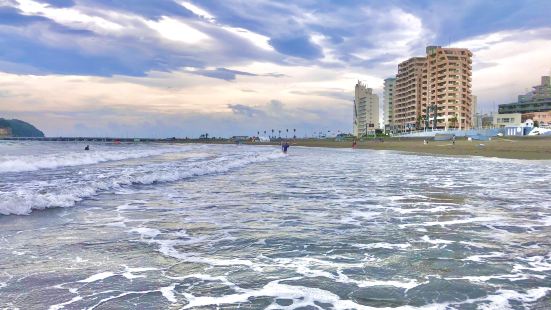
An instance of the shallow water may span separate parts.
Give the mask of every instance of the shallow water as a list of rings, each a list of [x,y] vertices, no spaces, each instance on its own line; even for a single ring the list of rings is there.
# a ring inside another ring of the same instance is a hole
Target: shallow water
[[[273,309],[551,309],[551,163],[493,159],[423,156],[381,151],[291,147],[290,154],[284,157],[276,147],[182,145],[92,145],[92,152],[85,152],[79,143],[0,143],[0,256],[0,307],[27,309]]]

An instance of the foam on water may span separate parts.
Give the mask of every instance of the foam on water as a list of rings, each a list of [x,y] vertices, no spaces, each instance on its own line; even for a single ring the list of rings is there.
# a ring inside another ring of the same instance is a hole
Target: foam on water
[[[551,260],[549,229],[551,191],[542,185],[551,182],[551,175],[542,164],[489,161],[472,158],[446,158],[405,155],[383,152],[293,148],[291,154],[282,159],[278,149],[228,146],[208,146],[195,153],[175,153],[72,167],[67,166],[22,173],[2,173],[0,207],[11,197],[18,207],[30,202],[30,209],[13,209],[18,212],[59,205],[56,199],[78,207],[49,212],[35,212],[26,217],[0,216],[0,253],[4,270],[0,272],[0,302],[9,308],[92,309],[158,308],[169,309],[234,309],[431,309],[545,309],[550,298]],[[519,182],[518,173],[521,169],[525,177]]]
[[[52,181],[32,181],[22,185],[18,183],[11,184],[11,188],[0,191],[0,215],[15,214],[19,215],[28,214],[33,210],[55,207],[71,207],[77,202],[105,191],[118,189],[132,185],[148,185],[161,182],[171,182],[192,177],[227,172],[237,168],[244,167],[251,164],[279,158],[283,156],[280,152],[268,151],[258,152],[252,151],[233,155],[229,154],[206,160],[189,162],[181,161],[170,161],[145,165],[118,168],[107,170],[101,170],[79,177],[71,175]]]
[[[160,147],[155,149],[141,150],[122,148],[118,150],[103,150],[81,151],[70,151],[62,153],[58,153],[43,155],[2,156],[0,156],[0,173],[35,171],[42,169],[57,169],[55,168],[89,165],[106,162],[143,158],[176,152],[180,152],[184,150],[189,150],[189,147],[180,148],[172,147]]]

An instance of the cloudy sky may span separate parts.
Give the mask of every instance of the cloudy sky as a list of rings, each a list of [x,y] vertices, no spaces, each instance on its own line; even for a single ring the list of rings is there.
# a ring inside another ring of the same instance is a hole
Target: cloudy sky
[[[469,48],[474,52],[473,93],[478,96],[480,111],[490,111],[499,104],[516,100],[516,96],[539,82],[540,76],[551,74],[551,0],[454,1],[402,0],[374,1],[352,0],[299,0],[291,1],[243,0],[0,0],[0,117],[18,118],[31,122],[51,136],[63,135],[168,137],[173,136],[196,136],[207,131],[211,136],[252,135],[264,130],[294,128],[302,135],[321,130],[351,131],[353,86],[358,79],[364,81],[378,93],[382,93],[383,79],[394,74],[398,63],[412,56],[423,56],[426,44]]]

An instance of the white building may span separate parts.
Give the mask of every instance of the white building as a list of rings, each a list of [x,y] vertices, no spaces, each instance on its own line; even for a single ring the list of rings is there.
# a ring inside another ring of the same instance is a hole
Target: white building
[[[396,78],[388,78],[384,80],[383,108],[384,127],[392,128],[394,124],[393,119],[393,108],[394,92],[396,84]]]
[[[359,81],[355,86],[354,109],[353,132],[354,136],[359,137],[369,133],[373,133],[379,125],[379,97],[375,94],[373,94],[373,90]]]
[[[521,126],[522,122],[521,117],[522,119],[522,114],[520,113],[508,113],[506,114],[495,114],[493,117],[493,126],[496,128],[503,128],[513,126]]]

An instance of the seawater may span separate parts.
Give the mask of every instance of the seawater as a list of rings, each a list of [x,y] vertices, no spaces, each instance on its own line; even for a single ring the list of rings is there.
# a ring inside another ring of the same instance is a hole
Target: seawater
[[[551,309],[551,162],[527,161],[464,157],[425,156],[382,151],[290,147],[288,156],[272,146],[135,144],[122,145],[92,144],[89,153],[79,143],[1,142],[0,147],[0,309],[414,309]]]

